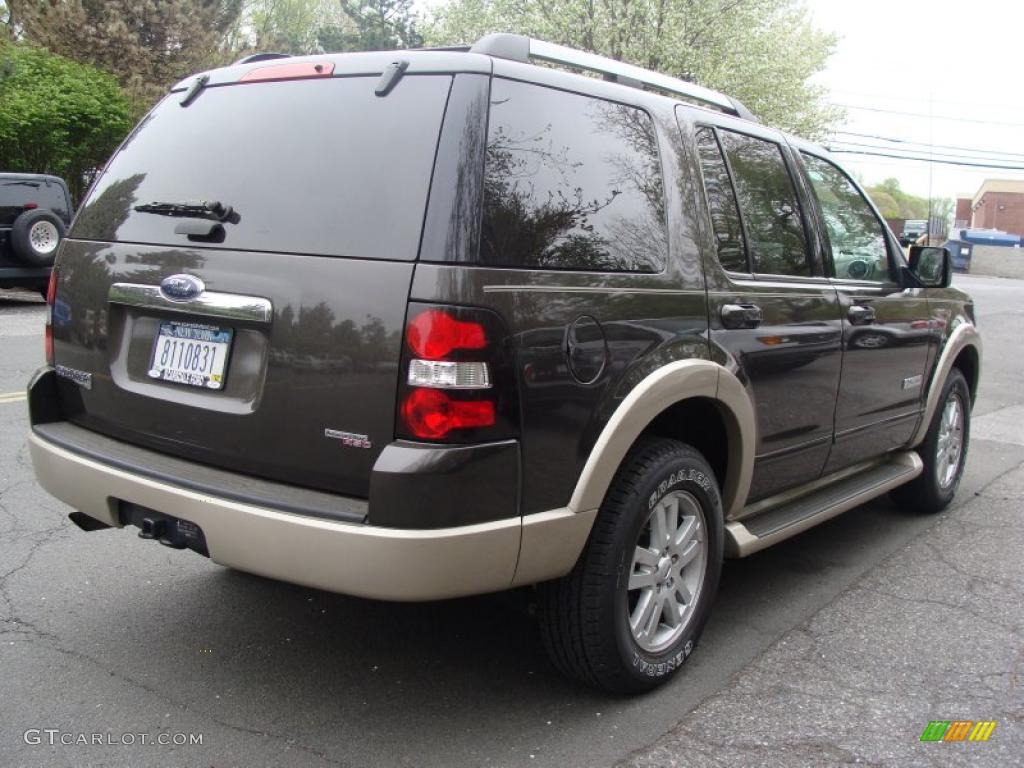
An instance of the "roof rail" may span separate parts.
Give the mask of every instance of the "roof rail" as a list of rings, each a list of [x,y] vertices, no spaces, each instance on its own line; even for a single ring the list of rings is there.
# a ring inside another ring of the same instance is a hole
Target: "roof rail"
[[[749,121],[757,122],[756,117],[739,101],[721,93],[702,86],[609,58],[516,34],[495,33],[484,36],[471,47],[470,52],[528,63],[531,58],[598,73],[612,81],[638,88],[649,87],[685,97]]]
[[[274,59],[286,58],[291,57],[291,54],[276,52],[258,52],[244,57],[232,63],[233,66]]]

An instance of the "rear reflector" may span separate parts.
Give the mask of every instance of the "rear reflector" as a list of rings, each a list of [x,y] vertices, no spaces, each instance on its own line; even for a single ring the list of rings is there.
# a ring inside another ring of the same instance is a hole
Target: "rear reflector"
[[[253,82],[260,81],[328,77],[333,74],[335,66],[334,62],[328,61],[308,62],[279,64],[255,68],[249,71],[239,79],[239,82]]]
[[[29,202],[24,204],[23,208],[25,209],[23,210],[33,210],[38,208],[38,204],[34,202]]]
[[[435,389],[414,389],[409,392],[402,405],[402,416],[405,424],[415,437],[427,439],[436,439],[444,437],[453,430],[494,426],[496,419],[495,404],[488,400],[470,401],[454,400],[443,391]]]
[[[54,364],[53,330],[52,328],[53,314],[57,284],[57,270],[55,266],[51,270],[46,297],[47,310],[46,315],[46,321],[44,331],[44,350],[46,363],[51,366]]]
[[[486,389],[491,387],[489,369],[486,362],[451,362],[414,359],[410,361],[407,383],[412,386],[449,389]]]
[[[488,345],[484,327],[480,323],[469,321],[460,321],[447,312],[437,309],[432,309],[418,314],[409,324],[406,331],[407,342],[417,357],[432,360],[443,358],[454,350],[483,349]]]

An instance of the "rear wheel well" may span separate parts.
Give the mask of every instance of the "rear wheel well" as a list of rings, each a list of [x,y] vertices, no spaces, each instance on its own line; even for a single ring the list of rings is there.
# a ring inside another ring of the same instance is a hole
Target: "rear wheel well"
[[[728,470],[728,438],[726,422],[719,405],[710,398],[692,398],[677,403],[664,410],[644,429],[641,436],[655,436],[674,439],[692,446],[702,454],[714,472],[719,488],[724,488]]]
[[[958,355],[954,361],[952,367],[960,370],[967,382],[972,404],[976,401],[976,395],[978,383],[979,366],[978,353],[976,348],[972,346],[966,346]]]

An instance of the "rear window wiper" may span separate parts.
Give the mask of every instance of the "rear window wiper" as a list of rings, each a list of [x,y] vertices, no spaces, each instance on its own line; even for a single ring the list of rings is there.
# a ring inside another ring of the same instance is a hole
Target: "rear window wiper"
[[[152,202],[134,206],[135,211],[175,217],[204,218],[225,222],[229,221],[233,223],[236,221],[233,208],[218,201],[210,201],[201,203]]]

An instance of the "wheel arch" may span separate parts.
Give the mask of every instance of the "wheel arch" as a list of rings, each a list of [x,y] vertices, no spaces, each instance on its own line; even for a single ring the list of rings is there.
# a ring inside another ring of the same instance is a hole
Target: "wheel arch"
[[[724,515],[727,521],[739,513],[745,503],[753,470],[756,429],[753,406],[746,390],[734,374],[719,364],[706,360],[686,360],[672,363],[657,369],[636,385],[614,412],[596,441],[575,488],[568,507],[575,512],[594,510],[600,506],[616,471],[638,439],[645,435],[654,434],[687,442],[704,453],[716,474],[721,489]]]
[[[981,373],[982,343],[980,335],[973,323],[964,320],[954,327],[947,340],[937,361],[930,380],[923,413],[917,428],[907,447],[915,448],[924,440],[938,405],[944,383],[954,367],[960,370],[967,380],[973,406]]]

